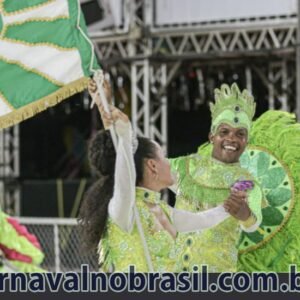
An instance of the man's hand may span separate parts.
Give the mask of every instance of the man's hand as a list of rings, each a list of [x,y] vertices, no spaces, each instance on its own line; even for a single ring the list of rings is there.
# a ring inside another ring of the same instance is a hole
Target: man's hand
[[[244,191],[239,191],[235,189],[231,189],[231,193],[227,200],[225,200],[224,205],[225,210],[231,215],[235,218],[242,221],[246,221],[250,216],[251,215],[251,211],[248,205],[247,200],[247,193]]]

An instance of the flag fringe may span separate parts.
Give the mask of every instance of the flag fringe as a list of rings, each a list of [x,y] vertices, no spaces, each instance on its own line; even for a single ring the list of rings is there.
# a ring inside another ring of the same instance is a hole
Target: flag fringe
[[[4,116],[0,117],[0,130],[14,125],[35,115],[38,113],[43,111],[50,107],[54,106],[59,103],[73,95],[82,91],[87,88],[90,78],[88,77],[84,77],[77,80],[61,88],[55,92],[42,98],[39,100],[24,106],[13,111]]]

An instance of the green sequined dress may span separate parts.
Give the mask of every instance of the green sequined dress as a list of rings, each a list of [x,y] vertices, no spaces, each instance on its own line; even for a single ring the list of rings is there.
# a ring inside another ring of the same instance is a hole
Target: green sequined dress
[[[120,228],[110,217],[106,226],[106,231],[99,245],[99,260],[100,270],[107,272],[129,272],[129,266],[134,266],[136,272],[149,272],[142,242],[136,225],[135,223],[132,232],[128,233]],[[154,229],[155,221],[155,216],[150,212],[146,202],[159,204],[169,219],[171,215],[170,207],[160,200],[160,194],[152,191],[141,188],[136,188],[136,203],[140,216],[143,229],[155,272],[174,272],[176,260],[175,247],[175,241],[167,231],[163,230],[157,231]]]

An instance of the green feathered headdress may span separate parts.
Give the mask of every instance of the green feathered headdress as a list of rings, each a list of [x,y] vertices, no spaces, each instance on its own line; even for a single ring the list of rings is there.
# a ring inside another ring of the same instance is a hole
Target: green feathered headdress
[[[227,84],[223,84],[220,89],[215,89],[215,104],[210,103],[210,108],[212,115],[212,122],[211,131],[214,135],[217,129],[221,123],[229,124],[231,126],[235,128],[241,127],[246,128],[249,132],[251,127],[252,119],[255,113],[255,109],[256,105],[253,96],[246,89],[240,92],[239,88],[235,82],[230,88]]]

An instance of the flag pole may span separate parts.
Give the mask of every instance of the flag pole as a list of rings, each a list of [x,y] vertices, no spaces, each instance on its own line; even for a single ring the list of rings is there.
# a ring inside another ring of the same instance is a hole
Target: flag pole
[[[95,80],[97,87],[98,93],[99,91],[100,100],[104,108],[105,112],[108,112],[106,113],[111,114],[106,96],[104,89],[104,75],[102,70],[100,68],[98,71],[97,69],[94,73],[93,79]],[[112,124],[109,128],[109,129],[112,139],[116,152],[117,150],[117,144],[118,146],[116,131],[115,133],[115,129]],[[96,102],[94,98],[91,106]]]

